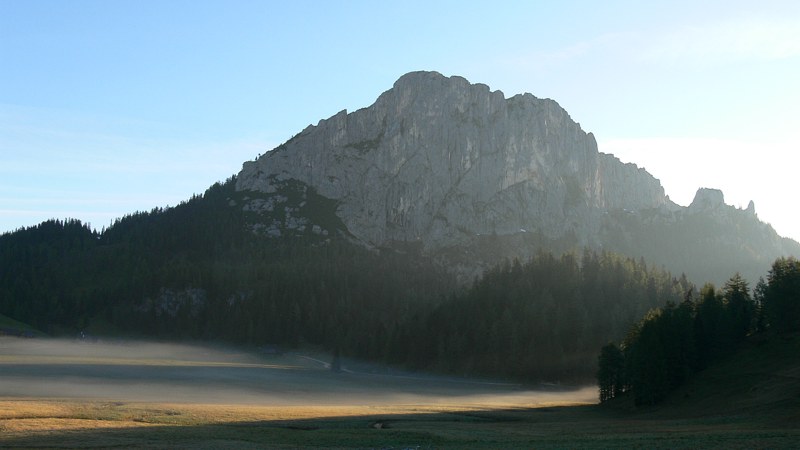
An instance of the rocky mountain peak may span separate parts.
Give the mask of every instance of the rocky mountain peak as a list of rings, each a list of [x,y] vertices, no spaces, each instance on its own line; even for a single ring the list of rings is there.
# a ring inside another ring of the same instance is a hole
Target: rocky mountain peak
[[[724,195],[722,191],[718,189],[706,188],[699,188],[692,202],[687,209],[688,213],[714,214],[723,216],[737,212],[743,212],[752,217],[757,219],[754,202],[751,200],[744,210],[725,203]]]
[[[417,95],[421,93],[431,93],[435,95],[446,93],[450,91],[467,90],[472,89],[488,93],[490,90],[488,86],[479,83],[473,84],[464,78],[459,76],[455,76],[447,77],[436,71],[414,71],[401,76],[393,85],[392,89],[388,92],[403,94],[410,93],[413,95]]]
[[[599,152],[593,135],[584,131],[557,102],[525,93],[506,98],[503,93],[456,76],[447,77],[435,72],[412,72],[401,77],[371,105],[350,113],[342,111],[309,127],[255,161],[246,162],[236,179],[236,189],[242,193],[244,212],[253,216],[252,231],[275,238],[315,234],[320,240],[341,234],[367,247],[414,248],[444,262],[465,281],[507,257],[527,258],[542,249],[558,252],[586,247],[606,249],[647,259],[676,270],[694,273],[698,281],[716,280],[738,271],[754,273],[776,256],[800,247],[779,237],[774,230],[757,220],[753,204],[745,211],[726,205],[721,190],[701,188],[689,208],[671,203],[659,181],[642,168]],[[723,267],[719,261],[739,261],[750,260],[749,268]]]
[[[756,215],[754,201],[750,200],[746,209],[746,212],[752,215]]]
[[[634,210],[665,205],[667,201],[659,181],[634,165],[624,165],[612,156],[599,154],[594,136],[583,131],[556,102],[525,94],[506,99],[501,91],[492,91],[484,84],[472,84],[462,77],[447,77],[435,72],[414,72],[403,76],[371,106],[348,114],[345,110],[308,128],[283,145],[254,162],[245,163],[237,182],[237,189],[270,192],[289,179],[298,180],[338,203],[337,214],[354,237],[370,245],[384,245],[391,242],[423,242],[427,248],[440,248],[470,241],[476,236],[489,234],[504,235],[533,230],[553,239],[569,231],[587,240],[597,231],[599,210],[622,208]]]
[[[699,188],[693,200],[689,207],[692,210],[712,210],[724,205],[725,205],[723,192],[719,189],[703,188]]]
[[[487,85],[478,83],[473,84],[464,78],[459,76],[447,77],[438,72],[432,71],[417,71],[408,73],[400,77],[394,84],[392,88],[379,98],[378,103],[383,97],[428,99],[430,104],[437,104],[451,103],[433,99],[439,97],[464,97],[466,92],[470,92],[474,96],[497,95],[502,101],[505,97],[501,91],[491,91]]]

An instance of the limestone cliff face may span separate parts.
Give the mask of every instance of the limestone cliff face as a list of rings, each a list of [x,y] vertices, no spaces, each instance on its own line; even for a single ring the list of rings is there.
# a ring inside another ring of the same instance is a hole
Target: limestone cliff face
[[[270,193],[289,180],[296,180],[314,188],[318,194],[339,202],[336,213],[355,238],[369,245],[379,246],[394,242],[422,242],[429,250],[467,243],[480,235],[505,235],[534,231],[553,240],[569,232],[585,245],[595,241],[605,211],[614,209],[639,210],[672,206],[658,180],[632,164],[623,164],[613,156],[599,153],[593,134],[584,132],[555,101],[526,94],[505,98],[503,93],[458,77],[446,77],[434,72],[415,72],[402,77],[372,105],[349,114],[345,111],[309,127],[284,144],[255,161],[245,163],[237,179],[237,189]]]

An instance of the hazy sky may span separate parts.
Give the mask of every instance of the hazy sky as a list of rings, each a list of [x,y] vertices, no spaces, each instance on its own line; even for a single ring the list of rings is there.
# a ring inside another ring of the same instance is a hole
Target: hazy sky
[[[800,215],[796,206],[800,113],[800,1],[570,1],[471,2],[288,1],[0,0],[0,233],[54,218],[75,217],[99,229],[125,213],[176,204],[239,171],[242,162],[270,150],[307,126],[346,108],[351,111],[368,106],[402,74],[415,70],[434,70],[485,84],[510,96],[525,92],[557,100],[586,131],[594,132],[601,150],[644,167],[662,181],[668,195],[679,204],[689,205],[698,187],[722,188],[729,204],[745,207],[752,198],[760,218],[773,224],[780,233],[800,240]]]

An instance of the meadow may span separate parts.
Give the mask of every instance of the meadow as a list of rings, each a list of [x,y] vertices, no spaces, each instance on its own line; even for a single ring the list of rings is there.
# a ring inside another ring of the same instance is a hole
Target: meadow
[[[23,448],[427,448],[765,448],[795,448],[800,439],[794,403],[782,411],[747,408],[714,415],[692,406],[670,406],[634,411],[622,404],[605,408],[596,404],[597,387],[528,386],[395,372],[376,367],[345,362],[343,372],[335,373],[326,366],[326,355],[309,353],[266,354],[233,348],[168,344],[117,342],[110,343],[4,338],[0,340],[0,447]]]

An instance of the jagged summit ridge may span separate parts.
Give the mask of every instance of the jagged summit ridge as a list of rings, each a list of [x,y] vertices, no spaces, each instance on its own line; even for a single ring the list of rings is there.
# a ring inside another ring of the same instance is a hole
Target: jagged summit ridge
[[[396,241],[422,241],[426,247],[443,247],[463,243],[480,234],[509,234],[535,230],[551,238],[570,232],[588,243],[597,232],[603,210],[624,208],[634,210],[664,206],[669,203],[658,180],[636,166],[623,164],[611,155],[599,154],[593,134],[584,132],[555,101],[523,93],[506,99],[502,91],[492,91],[484,84],[472,84],[462,77],[447,77],[435,72],[413,72],[400,77],[391,89],[381,94],[373,105],[348,114],[346,110],[307,128],[277,149],[244,166],[237,180],[237,189],[270,192],[292,178],[313,187],[320,194],[338,202],[337,214],[354,237],[373,246]]]

